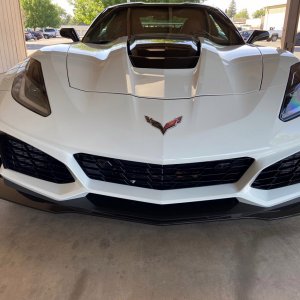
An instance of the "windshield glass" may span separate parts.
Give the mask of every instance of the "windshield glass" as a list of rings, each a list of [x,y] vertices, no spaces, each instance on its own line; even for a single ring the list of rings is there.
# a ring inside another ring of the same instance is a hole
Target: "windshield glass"
[[[222,45],[235,45],[244,43],[231,21],[222,14],[214,10],[199,6],[190,7],[178,6],[145,6],[120,7],[112,8],[100,15],[92,25],[82,42],[91,43],[105,43],[110,42],[122,36],[162,34],[184,34],[191,35],[195,37],[204,37],[215,43]]]

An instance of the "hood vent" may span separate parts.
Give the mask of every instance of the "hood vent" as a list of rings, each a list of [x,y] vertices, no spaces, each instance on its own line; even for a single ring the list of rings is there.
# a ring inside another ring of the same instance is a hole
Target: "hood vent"
[[[167,34],[165,35],[137,35],[128,40],[128,51],[129,57],[133,66],[139,68],[169,69],[186,69],[195,68],[200,57],[201,47],[200,41],[191,36],[181,35]]]

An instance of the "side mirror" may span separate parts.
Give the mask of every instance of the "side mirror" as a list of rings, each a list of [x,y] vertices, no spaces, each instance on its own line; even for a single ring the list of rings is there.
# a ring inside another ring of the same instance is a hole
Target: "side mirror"
[[[270,36],[269,32],[268,31],[258,30],[254,30],[252,34],[250,36],[246,42],[248,44],[252,44],[258,41],[268,40]]]
[[[78,34],[74,28],[62,28],[60,31],[60,35],[65,38],[71,39],[75,42],[81,41],[80,40],[79,36]]]

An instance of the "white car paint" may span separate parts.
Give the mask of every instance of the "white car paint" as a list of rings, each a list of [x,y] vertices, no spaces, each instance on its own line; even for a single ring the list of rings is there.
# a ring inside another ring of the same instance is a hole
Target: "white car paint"
[[[77,180],[73,183],[62,185],[48,182],[2,168],[1,175],[12,182],[57,201],[65,201],[93,193],[158,204],[180,203],[236,197],[242,202],[267,207],[283,203],[300,196],[300,184],[268,191],[252,189],[251,184],[262,169],[300,150],[300,118],[284,123],[277,117],[281,107],[291,65],[299,61],[291,54],[277,49],[245,45],[228,47],[215,45],[203,38],[201,58],[197,66],[190,70],[172,70],[140,69],[132,67],[128,58],[125,40],[119,39],[110,50],[105,47],[79,43],[46,47],[35,53],[32,57],[41,62],[51,106],[52,114],[46,118],[39,116],[17,103],[11,96],[11,87],[14,76],[22,65],[10,70],[0,84],[0,130],[21,140],[43,151],[64,163]],[[72,155],[80,152],[128,160],[161,164],[170,164],[208,161],[246,156],[253,157],[255,162],[237,183],[224,185],[163,191],[142,188],[92,180],[87,177]],[[178,116],[184,116],[181,124],[164,135],[145,121],[145,114],[164,124]]]
[[[163,99],[178,99],[209,95],[225,95],[249,93],[259,91],[262,77],[262,59],[260,51],[255,47],[247,45],[239,46],[220,46],[207,41],[202,43],[201,54],[198,65],[193,69],[174,70],[166,69],[152,69],[132,68],[127,51],[127,38],[123,37],[111,44],[100,45],[79,43],[71,46],[68,53],[67,62],[70,86],[83,91],[103,93],[116,93],[132,95],[137,97]],[[216,82],[222,78],[222,83],[216,87]]]

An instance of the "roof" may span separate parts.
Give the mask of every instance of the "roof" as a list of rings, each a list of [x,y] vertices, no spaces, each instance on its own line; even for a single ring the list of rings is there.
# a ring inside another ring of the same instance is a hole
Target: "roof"
[[[268,5],[265,7],[268,8],[279,7],[286,6],[287,2],[287,0],[268,0]]]
[[[272,9],[286,7],[286,4],[279,4],[277,5],[267,6],[264,8],[268,9]]]

